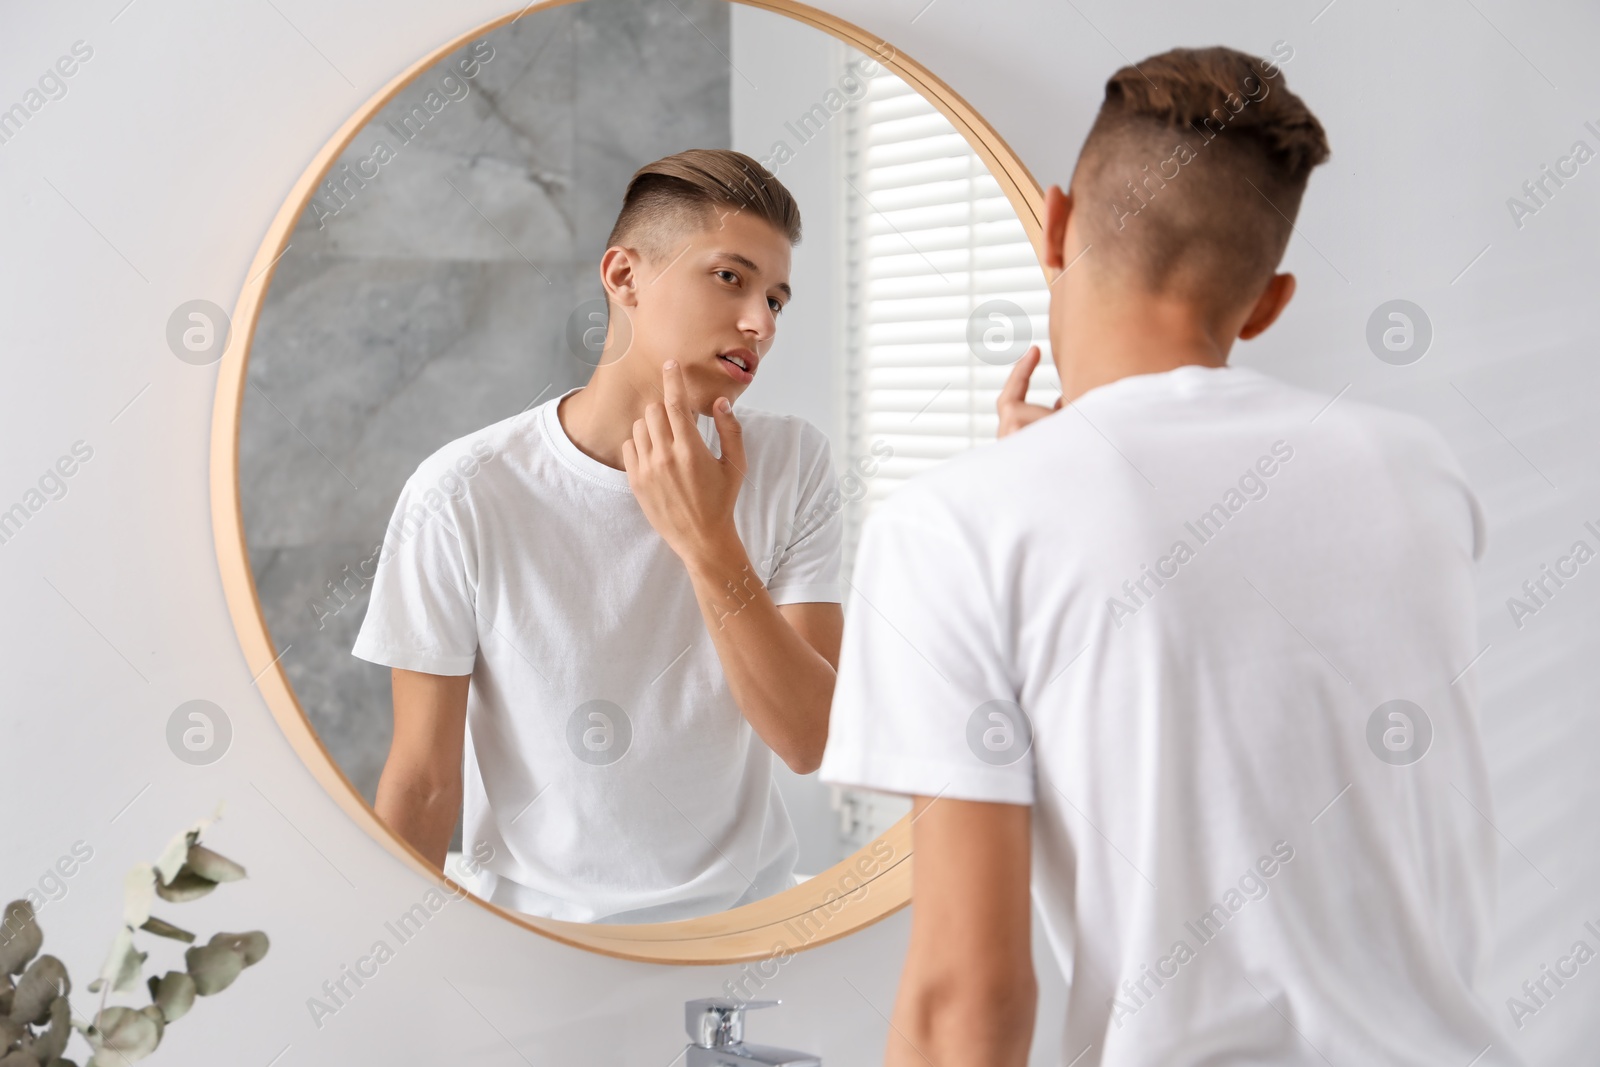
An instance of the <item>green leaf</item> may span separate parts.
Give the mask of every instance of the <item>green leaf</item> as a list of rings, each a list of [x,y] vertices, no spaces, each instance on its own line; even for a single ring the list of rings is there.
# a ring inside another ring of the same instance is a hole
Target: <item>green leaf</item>
[[[158,1045],[161,1033],[155,1021],[142,1011],[120,1006],[107,1007],[101,1017],[99,1027],[91,1026],[85,1035],[96,1052],[86,1067],[119,1067],[148,1056]]]
[[[187,855],[186,866],[195,873],[217,883],[239,880],[246,877],[246,871],[241,865],[199,844],[190,846]]]
[[[7,904],[0,919],[0,976],[20,974],[37,953],[42,945],[43,935],[37,924],[32,906],[24,899],[18,899]]]
[[[196,939],[194,934],[150,915],[139,928],[158,935],[190,943]]]
[[[167,1022],[174,1022],[189,1011],[197,994],[196,983],[190,975],[181,971],[169,971],[158,981],[153,975],[150,980],[152,999],[159,1008]]]
[[[136,989],[144,961],[149,953],[139,951],[133,946],[133,928],[124,926],[119,931],[98,977],[88,985],[91,992],[98,992],[107,981],[112,983],[111,988],[113,992],[128,992]]]
[[[53,1001],[70,993],[71,985],[67,970],[60,960],[48,953],[35,959],[17,983],[10,1015],[11,1020],[31,1025],[37,1024],[49,1015]]]
[[[133,930],[124,925],[118,932],[96,979],[89,984],[89,991],[97,993],[106,981],[111,981],[120,975],[123,969],[125,956],[133,951],[132,936]]]
[[[144,963],[148,956],[148,952],[140,951],[134,951],[125,956],[123,962],[123,968],[116,978],[112,986],[112,992],[122,993],[134,991],[138,986]]]
[[[124,879],[124,923],[130,927],[137,927],[149,917],[156,887],[155,869],[148,863],[140,862],[130,869]]]
[[[171,902],[185,902],[203,897],[215,889],[218,883],[198,875],[184,867],[180,869],[169,883],[156,885],[155,891],[162,899]]]
[[[241,953],[246,967],[252,965],[265,956],[270,946],[269,939],[264,932],[258,930],[244,933],[219,932],[211,938],[212,943],[225,942],[230,944]]]
[[[62,961],[46,953],[32,962],[19,980],[11,1004],[11,1021],[33,1025],[50,1014],[51,1002],[72,992],[72,982]]]
[[[166,1023],[162,1010],[157,1005],[151,1004],[139,1009],[141,1013],[151,1020],[155,1024],[157,1044],[163,1036]]]
[[[169,843],[154,866],[159,879],[163,884],[171,882],[186,861],[189,848],[196,843],[204,829],[222,817],[224,802],[219,801],[215,812],[211,817],[199,820],[173,838]]]
[[[207,946],[192,946],[185,954],[186,969],[193,980],[199,995],[212,995],[226,989],[238,976],[245,964],[243,951],[227,941],[220,941],[215,936]]]
[[[72,1032],[70,1004],[66,996],[60,996],[51,1002],[49,1013],[49,1026],[45,1033],[34,1041],[29,1050],[42,1064],[49,1065],[64,1053]]]

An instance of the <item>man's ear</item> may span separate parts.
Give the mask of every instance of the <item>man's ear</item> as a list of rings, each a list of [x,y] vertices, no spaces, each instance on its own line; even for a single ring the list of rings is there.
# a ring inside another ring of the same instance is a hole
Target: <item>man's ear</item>
[[[1073,197],[1068,193],[1064,193],[1058,185],[1053,185],[1046,191],[1044,209],[1044,230],[1043,237],[1046,269],[1059,273],[1065,267],[1064,246],[1066,232],[1073,205]]]
[[[628,249],[615,245],[608,248],[604,254],[600,266],[601,281],[613,301],[622,306],[633,306],[637,304],[639,283],[634,256]]]
[[[1295,276],[1289,273],[1280,273],[1272,276],[1237,334],[1241,340],[1249,340],[1263,332],[1277,319],[1292,297],[1296,288]]]

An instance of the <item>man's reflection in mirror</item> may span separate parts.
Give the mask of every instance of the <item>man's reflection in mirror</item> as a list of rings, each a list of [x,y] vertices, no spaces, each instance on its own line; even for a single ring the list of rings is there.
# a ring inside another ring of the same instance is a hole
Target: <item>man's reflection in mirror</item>
[[[781,182],[747,154],[699,148],[657,160],[634,174],[598,267],[606,302],[603,347],[588,383],[440,447],[406,481],[392,515],[354,655],[393,668],[394,737],[377,791],[376,812],[431,862],[442,867],[459,813],[467,850],[480,856],[473,892],[513,911],[579,922],[653,922],[705,915],[757,900],[794,885],[798,842],[774,779],[774,757],[802,775],[816,770],[824,747],[842,624],[839,576],[842,528],[828,437],[797,416],[732,406],[758,374],[789,302],[791,249],[801,238],[800,208]]]

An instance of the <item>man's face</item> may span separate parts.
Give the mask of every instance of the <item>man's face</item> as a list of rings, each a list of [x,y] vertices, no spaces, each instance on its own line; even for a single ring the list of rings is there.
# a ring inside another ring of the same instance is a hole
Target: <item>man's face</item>
[[[632,371],[649,375],[651,385],[659,388],[664,360],[676,359],[683,371],[693,411],[710,415],[712,402],[721,395],[733,402],[750,386],[774,340],[779,310],[790,300],[789,275],[792,247],[785,234],[757,216],[731,208],[716,207],[705,229],[685,233],[661,262],[640,261],[635,304],[626,309],[632,322]],[[727,356],[741,359],[749,370],[740,370]]]

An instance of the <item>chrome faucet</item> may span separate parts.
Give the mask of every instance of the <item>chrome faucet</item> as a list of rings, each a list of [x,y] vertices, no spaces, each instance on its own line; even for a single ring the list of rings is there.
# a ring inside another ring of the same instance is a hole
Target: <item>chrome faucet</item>
[[[743,1002],[721,998],[689,1000],[685,1005],[687,1030],[692,1042],[688,1047],[685,1067],[821,1067],[821,1059],[810,1054],[786,1049],[745,1043],[743,1039],[743,1014],[746,1009],[770,1007],[782,1003],[777,1000]]]

